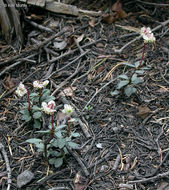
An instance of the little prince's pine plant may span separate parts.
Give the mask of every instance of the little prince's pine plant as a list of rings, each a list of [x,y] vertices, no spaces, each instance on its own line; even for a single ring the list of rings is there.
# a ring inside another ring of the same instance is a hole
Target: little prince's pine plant
[[[27,94],[27,100],[28,102],[23,104],[22,109],[21,107],[20,113],[22,114],[21,119],[24,120],[24,121],[32,124],[34,128],[40,128],[42,123],[42,111],[43,111],[41,107],[42,102],[46,103],[46,104],[55,99],[54,97],[50,95],[50,90],[45,88],[49,82],[48,80],[47,80],[43,82],[39,81],[35,81],[33,82],[34,92],[30,94],[24,84],[20,83],[16,91],[15,92],[20,98],[26,94]]]
[[[148,67],[143,67],[143,61],[145,49],[147,43],[154,43],[156,39],[155,39],[154,35],[149,27],[148,28],[144,27],[142,27],[140,31],[140,34],[144,40],[144,43],[142,53],[141,60],[136,62],[133,64],[128,63],[124,63],[124,65],[130,67],[134,71],[130,72],[130,75],[124,74],[119,75],[118,78],[118,83],[115,90],[112,92],[111,93],[112,96],[115,96],[120,94],[120,92],[122,92],[128,97],[130,97],[134,92],[135,94],[137,90],[136,86],[144,81],[142,77],[140,77],[140,75],[144,75],[145,71],[149,69]]]
[[[52,102],[47,103],[49,104],[44,104],[44,102],[42,102],[43,108],[42,110],[47,114],[51,116],[51,122],[49,125],[49,129],[44,131],[38,131],[36,132],[44,135],[46,135],[45,136],[44,140],[35,138],[27,140],[26,142],[35,144],[38,150],[38,152],[43,152],[44,157],[49,161],[49,164],[52,164],[57,168],[61,166],[66,158],[66,154],[68,154],[67,148],[78,148],[78,144],[72,141],[72,138],[75,138],[80,136],[80,134],[75,132],[71,132],[70,127],[73,121],[74,123],[74,118],[71,117],[74,111],[74,109],[69,105],[64,105],[64,109],[62,111],[66,116],[66,123],[63,125],[56,126],[54,122],[54,120],[53,116],[56,110],[55,109],[55,103],[54,101]]]

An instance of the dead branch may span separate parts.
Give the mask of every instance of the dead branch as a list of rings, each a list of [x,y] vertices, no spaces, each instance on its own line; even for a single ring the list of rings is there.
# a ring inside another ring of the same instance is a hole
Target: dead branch
[[[4,147],[2,143],[0,143],[0,151],[1,151],[5,161],[7,171],[8,177],[8,185],[7,190],[10,190],[11,182],[12,184],[11,175],[11,169],[9,164],[9,160],[7,156],[7,154]]]

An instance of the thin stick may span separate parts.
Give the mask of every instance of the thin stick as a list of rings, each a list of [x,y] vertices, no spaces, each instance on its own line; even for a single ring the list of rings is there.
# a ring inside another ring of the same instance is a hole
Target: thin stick
[[[159,174],[156,176],[148,178],[144,178],[140,180],[130,181],[128,182],[129,184],[134,183],[142,183],[150,181],[161,178],[165,177],[169,175],[169,171]]]
[[[116,78],[111,80],[103,86],[97,91],[95,93],[92,97],[84,107],[82,111],[86,110],[85,109],[91,102],[99,92],[100,92],[106,87],[113,82],[118,79],[118,77]]]
[[[7,154],[2,143],[0,143],[0,151],[1,151],[5,161],[7,171],[8,177],[8,185],[7,190],[10,190],[11,182],[12,184],[11,175],[11,169],[9,164],[9,160],[8,159]]]

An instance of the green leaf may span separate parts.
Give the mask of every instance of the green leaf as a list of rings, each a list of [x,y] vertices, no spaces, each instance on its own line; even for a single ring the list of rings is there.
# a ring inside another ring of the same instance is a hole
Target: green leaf
[[[39,100],[39,94],[37,93],[31,93],[30,95],[30,99],[36,102],[40,101]]]
[[[57,138],[63,138],[63,136],[60,130],[58,131],[57,131],[53,134],[55,134]]]
[[[41,122],[40,121],[35,119],[34,122],[34,126],[33,124],[34,128],[39,129],[41,128]]]
[[[130,67],[135,68],[135,65],[131,64],[127,62],[126,62],[122,64],[126,65],[124,66],[129,66]]]
[[[35,146],[42,151],[44,151],[44,143],[36,143]]]
[[[78,133],[71,132],[71,136],[74,137],[79,137],[81,135]]]
[[[31,121],[32,117],[31,119],[31,116],[26,115],[22,115],[21,120],[25,120],[23,121],[27,122]]]
[[[127,75],[123,74],[118,76],[120,77],[119,78],[127,80],[129,79]]]
[[[131,79],[132,83],[136,78],[137,80],[137,74],[133,74],[132,78]]]
[[[43,131],[36,131],[36,133],[49,134],[50,132],[50,130],[47,130]]]
[[[134,84],[138,84],[144,82],[144,80],[139,78],[137,78],[133,81],[131,82]]]
[[[140,74],[144,74],[145,71],[143,70],[136,70],[135,73]]]
[[[41,108],[35,105],[32,107],[32,112],[41,111]]]
[[[57,131],[66,127],[67,126],[63,124],[58,126],[57,126],[55,130],[56,131]]]
[[[41,118],[42,114],[41,112],[34,112],[33,114],[33,118],[36,119],[37,119]]]
[[[51,158],[53,159],[49,159],[49,163],[51,164],[55,164],[53,165],[57,168],[60,167],[63,163],[63,158],[59,158],[55,159],[57,158]]]
[[[115,96],[119,94],[121,92],[117,90],[114,91],[110,93],[112,96]]]
[[[42,93],[41,102],[45,101],[46,103],[46,99],[50,94],[50,90],[48,89],[43,89]]]
[[[142,67],[141,70],[149,70],[151,68],[147,67]]]
[[[117,89],[120,89],[128,84],[130,82],[127,80],[122,80],[124,81],[120,81],[117,86]]]
[[[66,142],[65,139],[61,138],[63,139],[57,139],[57,144],[60,149],[61,149],[65,146]]]
[[[51,141],[52,146],[53,146],[57,148],[58,148],[58,144],[56,139],[55,139]]]
[[[79,147],[78,144],[77,144],[73,142],[68,142],[68,146],[74,149],[78,148]]]
[[[137,89],[133,87],[129,86],[128,85],[125,89],[125,92],[126,96],[130,97],[131,95],[137,91]]]
[[[55,97],[53,96],[48,96],[48,98],[47,96],[45,100],[48,104],[49,101],[54,100],[55,100]]]
[[[24,115],[30,116],[30,111],[29,113],[28,109],[24,109],[20,110],[20,113]]]
[[[51,155],[57,157],[61,156],[61,153],[57,151],[49,151],[51,150],[48,151],[49,155]]]
[[[138,68],[140,64],[140,61],[138,61],[134,63],[136,68]],[[143,65],[143,62],[142,63]]]
[[[26,142],[33,144],[35,144],[43,142],[41,139],[33,138],[31,139],[26,140]]]

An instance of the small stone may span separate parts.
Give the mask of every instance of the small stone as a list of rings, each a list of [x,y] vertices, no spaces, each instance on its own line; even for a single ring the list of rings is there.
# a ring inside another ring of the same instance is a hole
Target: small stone
[[[18,174],[17,180],[17,184],[18,188],[20,188],[27,184],[28,183],[34,178],[34,174],[31,172],[27,170],[26,170],[23,172],[19,175]]]

